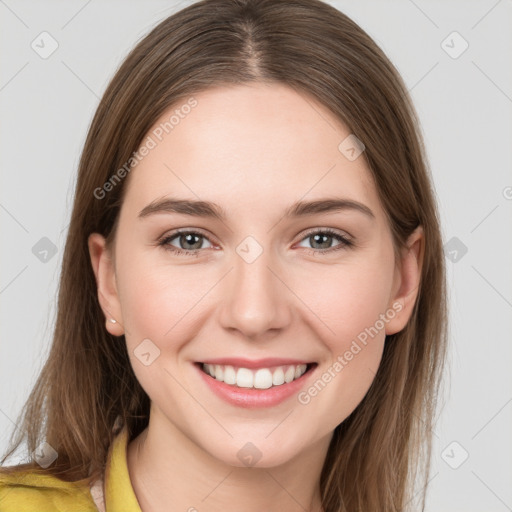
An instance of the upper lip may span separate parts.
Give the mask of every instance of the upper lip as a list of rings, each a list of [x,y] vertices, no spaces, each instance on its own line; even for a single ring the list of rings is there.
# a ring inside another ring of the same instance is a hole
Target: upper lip
[[[266,368],[276,366],[310,364],[313,362],[311,361],[302,360],[287,358],[266,358],[254,360],[243,358],[234,358],[218,358],[201,361],[203,364],[230,365],[235,367],[250,368]]]

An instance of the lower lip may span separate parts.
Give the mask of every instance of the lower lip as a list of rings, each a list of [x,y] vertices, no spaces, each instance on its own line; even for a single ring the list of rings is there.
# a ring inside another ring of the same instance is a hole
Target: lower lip
[[[214,378],[207,374],[202,369],[202,363],[194,363],[197,369],[204,381],[215,394],[227,402],[238,407],[249,408],[260,408],[276,406],[292,396],[298,393],[315,371],[317,364],[313,364],[301,377],[291,382],[265,389],[245,388],[227,384]]]

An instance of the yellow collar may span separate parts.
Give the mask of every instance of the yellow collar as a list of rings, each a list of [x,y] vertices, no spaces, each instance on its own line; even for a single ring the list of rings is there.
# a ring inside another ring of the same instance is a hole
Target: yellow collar
[[[127,456],[128,434],[127,428],[125,426],[114,439],[109,451],[105,474],[105,506],[106,512],[114,511],[133,512],[142,512],[134,492],[129,475],[127,463]]]

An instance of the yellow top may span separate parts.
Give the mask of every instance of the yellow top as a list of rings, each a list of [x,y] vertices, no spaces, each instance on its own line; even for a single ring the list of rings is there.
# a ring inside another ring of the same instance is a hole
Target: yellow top
[[[15,475],[4,475],[0,473],[0,511],[5,512],[97,512],[98,510],[108,512],[142,512],[132,487],[128,471],[126,453],[128,436],[125,426],[114,439],[108,453],[104,481],[99,481],[89,488],[85,479],[74,482],[63,481],[52,475],[41,475],[26,470]]]

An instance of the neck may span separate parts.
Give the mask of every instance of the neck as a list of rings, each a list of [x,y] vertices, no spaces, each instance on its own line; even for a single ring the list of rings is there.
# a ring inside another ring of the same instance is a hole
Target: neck
[[[204,512],[226,512],[243,510],[247,512],[276,512],[284,510],[288,512],[322,512],[319,481],[330,438],[322,439],[319,444],[305,448],[290,461],[275,467],[236,467],[214,458],[169,422],[154,422],[150,421],[148,427],[127,446],[127,461],[130,477],[135,494],[143,512]]]

